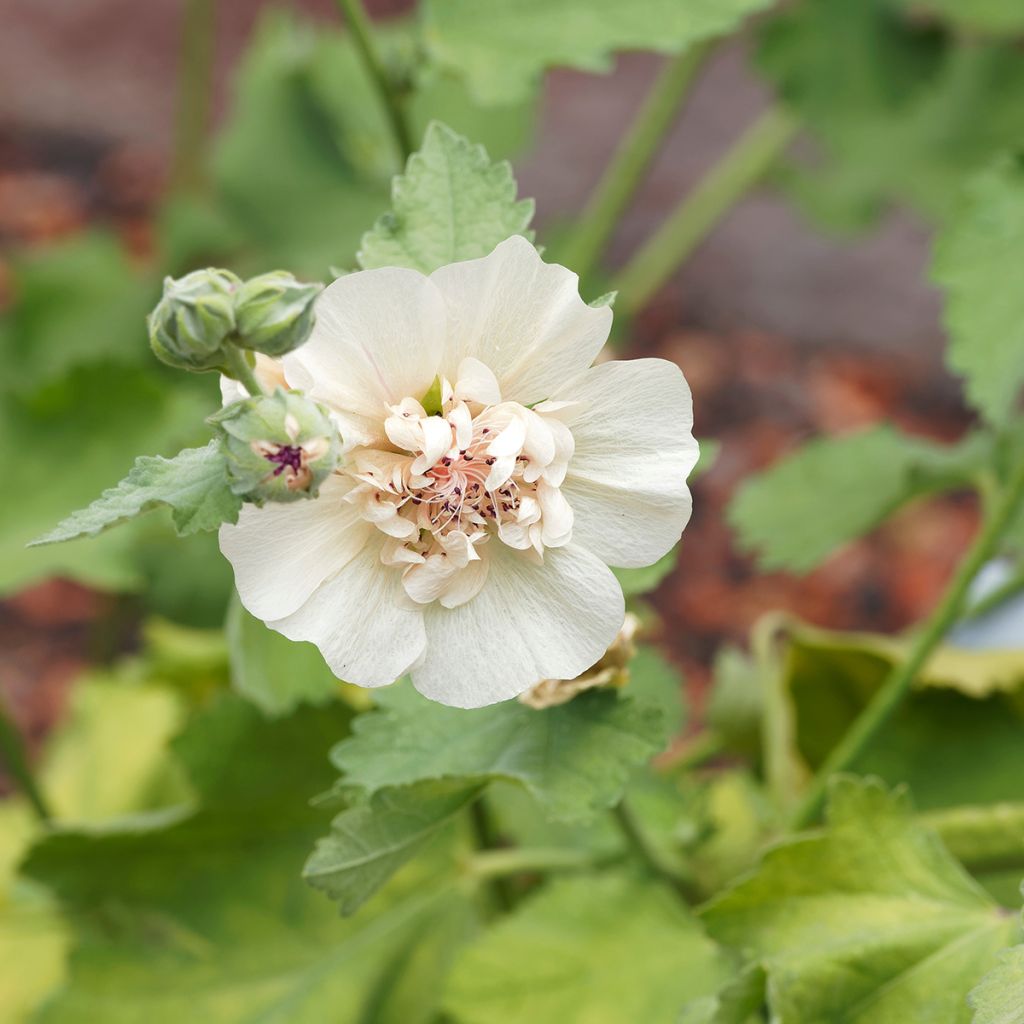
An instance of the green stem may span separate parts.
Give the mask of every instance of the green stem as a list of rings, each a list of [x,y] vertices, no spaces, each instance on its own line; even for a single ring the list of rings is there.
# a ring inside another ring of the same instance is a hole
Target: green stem
[[[497,846],[501,839],[484,792],[471,805],[469,811],[470,821],[478,857]],[[515,905],[515,895],[505,876],[500,874],[487,875],[490,902],[495,910],[506,913]],[[506,851],[493,851],[497,853]]]
[[[185,0],[182,19],[177,116],[171,181],[174,191],[197,191],[202,188],[204,178],[205,148],[211,108],[215,31],[215,0]]]
[[[722,218],[767,171],[793,137],[797,129],[797,121],[781,108],[771,108],[761,116],[707,174],[656,233],[639,250],[620,273],[615,285],[619,293],[616,308],[631,313],[638,311],[692,253]]]
[[[686,773],[702,766],[724,752],[725,746],[723,738],[712,730],[706,730],[687,742],[677,754],[665,758],[659,766],[663,771],[671,773]]]
[[[1,704],[0,707],[0,757],[6,765],[10,775],[19,786],[38,817],[43,822],[51,821],[51,813],[43,795],[36,782],[29,763],[23,740],[19,731]]]
[[[1024,460],[1022,460],[991,509],[939,603],[918,634],[906,660],[894,667],[883,685],[821,766],[793,817],[792,828],[798,829],[809,825],[816,817],[824,800],[829,779],[833,774],[849,767],[865,749],[905,700],[919,672],[960,616],[970,586],[980,570],[996,551],[1000,541],[1012,522],[1024,497]]]
[[[577,272],[581,279],[586,279],[598,261],[617,223],[659,148],[688,92],[697,72],[705,60],[709,47],[703,45],[693,47],[665,63],[645,100],[591,196],[563,255],[565,264]]]
[[[411,133],[401,98],[377,48],[370,20],[360,0],[336,0],[338,8],[347,23],[363,64],[375,87],[384,106],[403,163],[413,151]]]
[[[980,618],[1017,595],[1024,590],[1024,572],[1017,572],[998,587],[966,610],[962,618],[966,621],[974,620]]]
[[[919,815],[918,821],[937,832],[945,845],[969,870],[976,874],[1024,870],[1024,803],[1004,803],[984,806],[955,807]]]
[[[250,365],[245,350],[229,344],[225,346],[226,356],[224,371],[226,375],[241,383],[253,398],[257,396],[267,393],[256,377],[253,369]]]
[[[614,861],[615,857],[596,857],[591,852],[567,848],[534,848],[524,847],[496,850],[487,850],[476,853],[468,862],[467,870],[470,875],[478,879],[496,879],[515,875],[580,870],[592,870]]]
[[[635,856],[647,869],[651,874],[671,887],[685,903],[698,903],[701,899],[692,882],[679,867],[670,861],[657,846],[648,834],[644,826],[624,797],[611,811],[612,816]]]

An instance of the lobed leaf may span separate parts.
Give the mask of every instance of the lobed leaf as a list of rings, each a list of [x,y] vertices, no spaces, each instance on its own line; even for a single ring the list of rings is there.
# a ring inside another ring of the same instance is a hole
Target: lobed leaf
[[[998,963],[969,994],[968,1002],[975,1011],[970,1024],[1024,1024],[1024,946],[1015,946],[1002,954]]]
[[[410,267],[427,274],[448,263],[482,257],[510,235],[520,234],[533,238],[528,228],[534,212],[533,200],[516,200],[516,184],[508,162],[492,163],[483,147],[472,143],[437,121],[428,125],[421,148],[410,157],[404,174],[393,179],[392,206],[363,237],[357,259],[363,269],[392,266]]]

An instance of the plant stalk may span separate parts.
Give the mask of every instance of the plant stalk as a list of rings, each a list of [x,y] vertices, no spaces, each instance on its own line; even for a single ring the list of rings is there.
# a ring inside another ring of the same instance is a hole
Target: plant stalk
[[[637,859],[652,875],[671,887],[686,904],[700,903],[700,895],[690,879],[658,849],[628,802],[623,798],[611,811],[612,816],[629,847]]]
[[[363,64],[384,106],[403,165],[413,151],[411,133],[403,103],[394,82],[385,65],[375,41],[372,26],[361,0],[336,0],[337,7],[348,26]]]
[[[637,114],[591,196],[565,249],[563,261],[585,280],[594,268],[625,209],[656,154],[710,49],[708,44],[693,46],[681,54],[666,61]]]
[[[209,125],[213,83],[216,0],[185,0],[182,20],[177,115],[171,178],[172,189],[179,192],[198,191],[204,185],[206,140]]]
[[[905,661],[894,667],[883,685],[821,766],[790,823],[795,830],[806,827],[817,817],[825,797],[829,778],[835,773],[848,769],[866,748],[905,700],[919,672],[960,616],[971,584],[981,569],[997,550],[1000,541],[1012,522],[1024,497],[1024,460],[1022,460],[998,497],[940,601],[920,631]]]
[[[486,854],[513,853],[518,851],[495,850],[500,838],[484,792],[469,807],[470,823],[477,852],[476,857]],[[488,883],[489,901],[494,909],[506,914],[515,905],[515,895],[508,882],[506,873],[493,873],[483,876]]]
[[[267,393],[256,377],[253,369],[249,364],[245,350],[229,344],[225,346],[226,357],[224,370],[225,374],[243,385],[252,398]]]
[[[787,111],[776,107],[763,113],[681,203],[662,226],[638,251],[619,274],[614,286],[618,292],[617,308],[634,314],[660,289],[677,267],[684,262],[724,216],[768,170],[796,134],[798,123]]]
[[[480,851],[469,860],[468,871],[471,876],[481,880],[507,877],[512,875],[596,869],[617,858],[599,858],[588,852],[569,848],[540,848],[521,847],[505,849]]]
[[[918,816],[917,821],[938,833],[944,844],[971,872],[977,874],[1007,871],[1024,871],[1024,803],[1002,803],[982,806],[955,807],[926,813]]]
[[[4,707],[0,703],[0,757],[6,765],[9,774],[18,785],[41,822],[49,822],[52,817],[49,807],[35,779],[29,763],[23,740],[19,731]]]

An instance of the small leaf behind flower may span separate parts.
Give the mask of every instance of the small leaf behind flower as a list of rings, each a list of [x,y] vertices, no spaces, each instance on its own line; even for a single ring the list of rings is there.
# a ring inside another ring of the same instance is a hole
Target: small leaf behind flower
[[[86,508],[73,513],[52,530],[31,542],[30,547],[72,540],[84,536],[94,536],[110,527],[162,505],[170,506],[174,524],[179,535],[184,536],[203,530],[214,530],[224,522],[235,523],[242,501],[229,488],[224,459],[215,441],[202,448],[185,449],[170,459],[157,456],[139,456],[127,477],[114,487],[107,490]]]

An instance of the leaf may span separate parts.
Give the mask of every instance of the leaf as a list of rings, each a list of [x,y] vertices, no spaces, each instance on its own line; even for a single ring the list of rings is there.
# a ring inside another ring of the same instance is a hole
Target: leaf
[[[552,881],[536,896],[465,949],[457,963],[448,988],[445,1008],[463,1024],[564,1024],[569,1021],[603,1024],[674,1021],[686,1002],[712,992],[729,974],[728,960],[705,936],[695,919],[660,885],[618,874]]]
[[[176,529],[182,537],[201,530],[215,530],[223,523],[235,523],[242,500],[230,490],[224,459],[217,441],[211,441],[205,448],[185,449],[171,459],[155,456],[140,456],[127,476],[115,487],[107,490],[88,507],[73,513],[52,530],[33,541],[31,547],[61,542],[84,536],[93,536],[112,526],[162,505],[170,506]]]
[[[198,805],[122,821],[114,826],[51,834],[35,846],[26,865],[30,874],[53,889],[73,914],[77,937],[68,981],[39,1018],[47,1024],[138,1024],[179,1024],[186,1020],[231,1024],[258,1020],[273,1024],[320,1024],[324,1021],[361,1021],[379,999],[379,987],[416,935],[430,934],[436,915],[465,900],[447,886],[449,852],[441,863],[421,862],[411,866],[358,919],[342,921],[333,906],[301,881],[298,871],[314,839],[325,827],[322,812],[308,805],[308,797],[327,786],[331,772],[325,755],[330,741],[345,729],[351,713],[339,702],[270,721],[238,698],[224,696],[196,718],[175,747],[198,794]],[[441,977],[422,980],[421,1003],[436,1000]]]
[[[745,17],[769,6],[769,0],[718,0],[712,4],[693,0],[636,0],[627,6],[610,0],[562,0],[558,3],[546,3],[541,0],[490,0],[485,5],[469,0],[430,0],[425,9],[425,39],[433,60],[465,76],[471,89],[484,104],[522,99],[537,87],[544,71],[553,66],[567,66],[591,72],[608,71],[614,51],[648,49],[663,53],[678,53],[705,40],[725,35],[736,29]]]
[[[289,713],[303,703],[322,704],[338,696],[342,685],[334,676],[313,644],[294,642],[271,630],[245,610],[236,598],[230,603],[225,630],[229,648],[232,685],[236,691],[254,703],[266,714],[274,716]]]
[[[914,822],[905,793],[889,793],[879,782],[840,777],[832,786],[826,827],[821,833],[788,841],[770,850],[755,874],[712,901],[702,916],[712,937],[761,959],[767,972],[769,1007],[780,1024],[801,1024],[828,1020],[832,1024],[958,1024],[970,1021],[965,995],[995,961],[996,953],[1019,934],[1020,925],[997,907],[946,851],[934,835]]]
[[[628,569],[616,568],[613,571],[618,580],[625,596],[642,595],[654,590],[674,569],[678,559],[679,551],[677,546],[648,567]]]
[[[998,965],[993,968],[969,994],[968,1003],[975,1011],[970,1024],[1024,1024],[1024,946],[1016,946],[1001,953]]]
[[[754,965],[729,982],[714,996],[707,996],[688,1005],[676,1024],[753,1024],[761,1020],[760,1011],[764,1000],[765,976],[763,968],[759,965]]]
[[[962,486],[986,456],[988,445],[983,435],[971,435],[957,445],[943,445],[904,435],[884,425],[842,437],[815,439],[743,485],[729,507],[729,519],[744,548],[757,551],[759,564],[765,570],[785,569],[796,572],[809,571],[841,545],[870,531],[905,502],[921,495]]]
[[[765,709],[765,695],[756,664],[738,648],[726,646],[717,650],[714,661],[714,681],[706,711],[707,725],[722,740],[729,751],[739,753],[752,760],[758,755],[761,747],[762,726]]]
[[[961,209],[937,241],[932,271],[934,279],[946,290],[945,324],[950,337],[947,360],[952,370],[964,378],[968,400],[992,423],[1005,424],[1016,406],[1024,376],[1024,300],[1017,286],[1013,267],[1024,260],[1024,157],[1007,157],[969,183]]]
[[[499,243],[515,233],[533,238],[528,229],[535,208],[532,200],[516,200],[516,184],[508,163],[491,163],[484,148],[473,144],[438,121],[428,125],[421,149],[410,157],[404,174],[395,178],[392,189],[392,210],[382,216],[363,238],[357,258],[363,269],[390,266],[407,267],[429,273],[448,263],[485,256]]]
[[[960,0],[899,0],[912,13],[932,12],[957,26],[980,33],[1005,34],[1020,33],[1024,28],[1024,11],[1016,0],[971,0],[970,4]]]
[[[664,717],[656,708],[643,706],[610,692],[589,691],[560,706],[537,711],[514,700],[471,711],[451,708],[426,700],[410,687],[402,684],[376,694],[381,709],[356,719],[352,737],[339,743],[330,754],[334,765],[345,774],[344,786],[363,788],[369,795],[383,788],[445,778],[508,779],[526,787],[552,818],[567,820],[583,818],[615,804],[633,768],[656,754],[665,741]]]
[[[367,900],[400,868],[479,794],[480,785],[459,780],[440,782],[424,782],[405,787],[389,788],[376,792],[368,803],[349,808],[334,818],[329,836],[318,841],[303,870],[303,878],[339,903],[342,914],[352,914]]]

